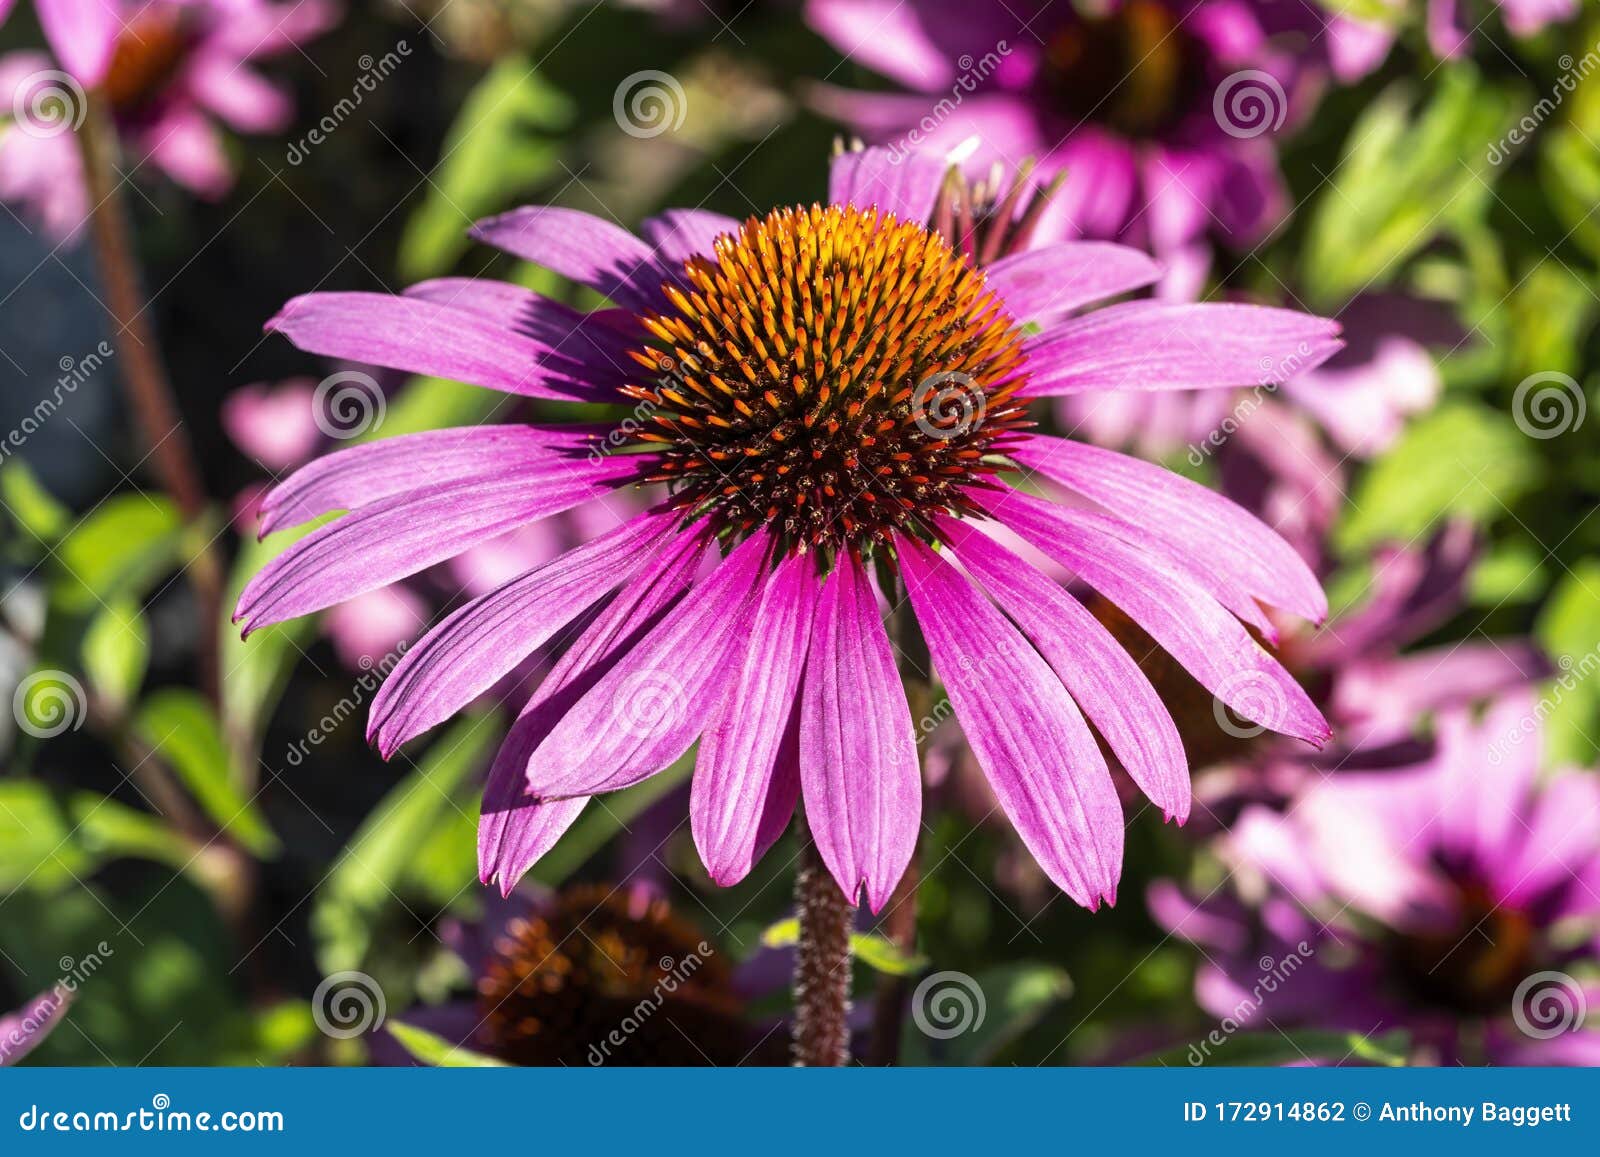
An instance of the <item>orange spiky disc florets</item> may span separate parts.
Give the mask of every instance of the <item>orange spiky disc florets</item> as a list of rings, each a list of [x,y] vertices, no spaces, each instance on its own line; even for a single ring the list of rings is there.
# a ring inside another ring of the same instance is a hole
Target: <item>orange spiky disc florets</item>
[[[898,528],[923,533],[920,518],[935,512],[969,513],[963,491],[1000,467],[991,459],[1026,422],[1017,393],[1024,381],[1021,331],[973,266],[923,226],[868,210],[815,206],[774,211],[717,240],[713,257],[688,261],[685,286],[666,286],[672,309],[640,319],[657,341],[632,356],[657,378],[626,390],[650,413],[651,426],[637,436],[662,457],[657,481],[668,483],[681,509],[716,516],[739,532],[764,525],[790,553],[818,547],[858,550]]]

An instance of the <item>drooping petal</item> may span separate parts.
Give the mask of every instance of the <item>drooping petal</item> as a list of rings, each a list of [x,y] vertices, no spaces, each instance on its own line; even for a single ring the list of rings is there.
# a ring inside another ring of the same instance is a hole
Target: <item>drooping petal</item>
[[[1129,615],[1221,702],[1248,720],[1321,746],[1332,734],[1324,718],[1293,678],[1244,629],[1241,624],[1193,581],[1156,556],[1094,526],[1095,515],[1077,511],[1072,517],[1051,504],[1014,491],[985,501],[989,513],[1070,569]]]
[[[111,0],[36,0],[35,10],[46,39],[64,68],[86,87],[98,86],[104,78],[111,62],[116,40],[123,25],[116,4]]]
[[[588,797],[542,801],[527,792],[527,762],[565,712],[649,632],[689,586],[706,548],[700,533],[686,530],[647,561],[644,569],[621,590],[555,664],[511,728],[494,761],[486,781],[478,837],[479,878],[487,885],[497,880],[506,895],[576,819]]]
[[[554,799],[621,789],[663,770],[690,749],[737,669],[728,659],[747,643],[768,539],[757,534],[740,545],[648,634],[567,711],[534,753],[527,766],[527,785],[531,794]]]
[[[600,427],[543,428],[519,424],[450,428],[388,438],[335,451],[310,462],[270,490],[260,502],[262,536],[336,510],[354,510],[389,497],[468,478],[501,476],[508,470],[539,470],[557,478],[569,473],[568,465]]]
[[[1156,260],[1131,247],[1107,242],[1062,242],[1022,252],[998,260],[984,269],[990,287],[1000,295],[1012,317],[1019,322],[1047,325],[1097,301],[1148,286],[1160,278],[1163,269]]]
[[[652,307],[660,300],[659,287],[651,278],[660,278],[652,247],[620,227],[583,211],[549,206],[529,206],[478,222],[469,232],[476,239],[594,289],[617,304],[636,310]]]
[[[1151,301],[1136,301],[1113,305],[1055,325],[1028,342],[1030,380],[1024,392],[1029,396],[1051,396],[1091,390],[1152,390],[1228,388],[1277,383],[1319,365],[1341,347],[1338,323],[1291,310],[1235,304],[1175,304]]]
[[[557,353],[552,347],[504,327],[474,311],[420,299],[378,293],[342,292],[306,294],[290,300],[264,328],[281,334],[307,352],[450,379],[518,395],[553,400],[598,402],[619,400],[608,382],[615,374],[610,364],[592,368],[577,358]]]
[[[880,147],[844,152],[834,158],[830,168],[829,201],[837,205],[850,205],[863,210],[877,207],[882,213],[891,213],[902,221],[925,222],[931,217],[947,164],[936,157],[923,153],[909,153],[896,157]]]
[[[1204,560],[1253,597],[1315,622],[1327,616],[1327,598],[1311,569],[1293,548],[1267,525],[1229,499],[1161,467],[1074,440],[1034,436],[1009,452],[1013,460],[1095,501],[1113,514],[1138,524],[1141,532],[1170,548],[1177,560]]]
[[[1078,601],[1025,560],[963,522],[945,518],[936,523],[941,536],[954,547],[957,558],[1022,629],[1103,736],[1127,773],[1166,816],[1186,820],[1192,800],[1186,757],[1177,728],[1146,676],[1109,631]]]
[[[640,516],[459,608],[409,650],[388,676],[373,703],[367,735],[386,759],[406,742],[455,714],[492,686],[562,628],[638,569],[679,519],[673,511]]]
[[[1050,878],[1080,904],[1093,910],[1103,897],[1114,904],[1123,851],[1123,816],[1105,760],[1076,705],[1047,663],[1009,622],[953,567],[920,541],[901,535],[896,541],[907,589],[936,668],[971,748],[1019,835]]]
[[[871,582],[853,555],[843,553],[825,582],[818,605],[802,689],[800,725],[800,770],[807,821],[822,858],[838,885],[854,904],[864,888],[872,912],[880,911],[911,860],[920,826],[921,784],[912,718]]]
[[[243,590],[233,621],[245,623],[245,634],[263,626],[308,614],[417,572],[517,526],[553,514],[612,489],[636,472],[636,464],[610,460],[598,464],[562,463],[569,468],[555,477],[542,462],[525,471],[468,478],[386,498],[349,514],[309,535],[269,563]]]
[[[756,615],[739,677],[706,727],[692,785],[689,815],[695,844],[713,881],[728,887],[745,877],[758,855],[764,838],[773,836],[772,824],[785,822],[794,805],[799,779],[781,773],[779,755],[794,707],[805,664],[820,585],[810,556],[797,556],[782,562],[769,580]]]

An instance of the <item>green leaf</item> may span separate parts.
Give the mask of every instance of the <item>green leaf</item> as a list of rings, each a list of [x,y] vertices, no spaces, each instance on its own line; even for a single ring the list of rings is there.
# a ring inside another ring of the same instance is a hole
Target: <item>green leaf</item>
[[[1590,737],[1597,733],[1596,721],[1600,716],[1600,681],[1594,678],[1600,667],[1600,559],[1582,559],[1556,587],[1536,622],[1535,637],[1560,668],[1535,706],[1536,721],[1542,721],[1541,740],[1547,765],[1558,766],[1568,763],[1589,766],[1599,753]]]
[[[973,976],[958,972],[935,972],[924,978],[912,992],[912,1013],[902,1035],[901,1061],[907,1065],[979,1066],[993,1063],[1002,1050],[1038,1023],[1054,1006],[1071,995],[1072,982],[1065,972],[1056,967],[1031,962],[999,966]]]
[[[175,506],[164,497],[123,493],[108,500],[65,535],[56,551],[59,569],[55,592],[63,608],[83,612],[116,600],[138,598],[175,564],[182,535],[182,521]]]
[[[71,512],[45,489],[25,462],[14,458],[0,473],[0,499],[19,524],[41,542],[50,543],[55,541],[71,524]]]
[[[397,258],[402,279],[410,281],[446,273],[467,249],[466,229],[477,219],[504,208],[513,198],[553,175],[565,147],[561,137],[574,118],[574,105],[539,75],[527,58],[513,53],[502,58],[467,96],[444,142],[441,160],[430,176],[424,202],[408,219]]]
[[[149,658],[150,642],[148,625],[136,602],[120,599],[105,608],[92,619],[83,639],[82,650],[84,669],[95,692],[121,713],[136,696],[145,674]]]
[[[887,938],[874,933],[851,933],[850,946],[854,958],[877,972],[898,976],[914,975],[928,965],[927,958],[919,954],[906,952]],[[799,922],[797,918],[791,917],[774,923],[761,933],[762,945],[777,948],[790,946],[798,942]]]
[[[1519,432],[1506,415],[1471,403],[1446,404],[1411,424],[1397,444],[1370,468],[1355,491],[1348,514],[1335,535],[1339,547],[1346,552],[1361,552],[1384,540],[1414,541],[1446,516],[1460,516],[1484,525],[1503,513],[1506,507],[1536,486],[1544,470],[1530,439]]]
[[[1312,212],[1299,273],[1314,303],[1326,307],[1356,293],[1387,285],[1404,270],[1404,261],[1457,220],[1480,220],[1492,199],[1490,185],[1497,173],[1486,148],[1463,150],[1461,141],[1495,141],[1512,115],[1512,102],[1505,92],[1485,82],[1469,65],[1447,66],[1426,105],[1413,116],[1410,94],[1398,83],[1375,98],[1349,131],[1347,150]]]
[[[1387,1067],[1405,1067],[1410,1037],[1404,1030],[1371,1037],[1355,1033],[1308,1030],[1284,1032],[1239,1032],[1228,1036],[1220,1028],[1215,1031],[1216,1040],[1203,1039],[1190,1046],[1181,1046],[1142,1058],[1134,1063],[1145,1066],[1202,1067],[1209,1065],[1236,1067],[1266,1067],[1302,1063],[1307,1060],[1347,1064],[1353,1061]]]
[[[365,820],[318,891],[312,914],[312,927],[319,940],[318,961],[327,973],[357,968],[364,962],[378,918],[406,891],[416,852],[446,818],[464,810],[457,796],[499,735],[495,716],[476,715],[465,717],[436,739],[417,768],[391,790]]]
[[[52,893],[74,887],[110,859],[124,856],[158,861],[182,868],[192,857],[190,845],[155,817],[89,791],[60,795],[33,781],[0,780],[0,892],[25,890]]]
[[[389,1020],[384,1023],[391,1036],[415,1058],[427,1065],[438,1067],[509,1067],[503,1061],[465,1048],[431,1032],[397,1020]]]
[[[202,697],[191,690],[174,688],[157,692],[140,705],[133,718],[133,731],[181,780],[208,816],[243,846],[257,855],[270,855],[278,850],[278,841],[252,801],[242,792],[243,777],[237,769],[214,713]]]

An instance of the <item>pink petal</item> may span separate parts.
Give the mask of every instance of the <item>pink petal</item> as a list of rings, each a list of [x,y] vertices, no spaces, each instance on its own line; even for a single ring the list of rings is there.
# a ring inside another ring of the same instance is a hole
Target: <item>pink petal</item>
[[[936,668],[964,732],[999,801],[1024,842],[1050,878],[1080,904],[1095,909],[1103,897],[1114,904],[1123,851],[1123,816],[1107,765],[1081,714],[1057,676],[1027,641],[957,570],[917,539],[896,536],[902,573]]]
[[[568,709],[645,636],[691,584],[706,544],[698,532],[686,531],[647,561],[645,569],[623,588],[557,662],[514,723],[491,768],[484,792],[478,839],[479,878],[486,884],[497,880],[506,895],[577,817],[588,797],[540,801],[526,790],[528,760]]]
[[[882,910],[913,855],[919,830],[921,803],[920,771],[911,715],[871,582],[853,555],[842,553],[822,589],[803,683],[800,724],[800,768],[807,820],[822,859],[845,894],[856,903],[864,886],[872,912]]]
[[[1327,599],[1314,574],[1295,550],[1272,529],[1231,500],[1163,468],[1118,453],[1067,439],[1034,437],[1010,452],[1015,461],[1095,501],[1112,513],[1132,522],[1180,561],[1203,560],[1250,595],[1316,622],[1327,615]]]
[[[830,166],[829,201],[836,205],[850,205],[863,210],[875,207],[904,221],[923,223],[931,218],[944,175],[949,165],[938,157],[923,153],[894,154],[878,147],[844,152],[834,158]]]
[[[1237,304],[1172,304],[1150,300],[1117,304],[1058,324],[1028,342],[1031,379],[1025,391],[1030,396],[1050,396],[1096,389],[1141,390],[1222,388],[1277,383],[1322,363],[1342,346],[1337,323],[1295,311]]]
[[[517,285],[486,278],[445,277],[421,282],[406,288],[404,296],[469,310],[493,320],[497,325],[547,346],[554,354],[582,362],[598,384],[621,385],[638,369],[627,352],[641,344],[643,333],[629,312],[610,310],[584,312]]]
[[[558,512],[612,488],[636,470],[636,466],[610,461],[586,468],[567,462],[561,477],[551,477],[548,468],[452,481],[419,491],[391,496],[357,510],[304,538],[268,564],[243,590],[233,620],[245,624],[244,634],[269,624],[305,615],[403,578],[517,526]]]
[[[1120,607],[1220,701],[1253,722],[1320,746],[1332,734],[1325,720],[1293,678],[1224,609],[1189,578],[1162,560],[1097,524],[1096,516],[1079,512],[1071,515],[1047,502],[1013,491],[989,501],[991,514],[1060,562]]]
[[[946,518],[936,523],[941,536],[954,547],[958,559],[1024,631],[1107,742],[1128,774],[1168,818],[1187,819],[1192,800],[1186,756],[1175,724],[1143,672],[1111,634],[1078,601],[1020,557],[965,523]]]
[[[591,605],[644,564],[659,541],[679,521],[676,513],[643,515],[459,608],[409,650],[389,675],[372,704],[367,735],[386,759],[405,743],[466,707]]]
[[[762,850],[775,838],[792,813],[800,787],[796,767],[781,762],[779,753],[792,716],[806,658],[820,586],[811,557],[801,556],[783,561],[769,580],[750,632],[751,641],[737,681],[709,722],[702,743],[691,788],[690,815],[694,841],[714,882],[729,887],[745,877]]]
[[[65,69],[86,87],[98,86],[104,78],[111,61],[116,40],[122,26],[116,4],[111,0],[36,0],[35,10],[46,39]]]
[[[548,206],[529,206],[478,222],[469,232],[476,239],[594,289],[617,304],[636,310],[650,308],[659,303],[660,269],[650,246],[620,227],[582,211]]]
[[[1057,243],[1005,257],[984,269],[989,286],[1000,295],[1014,320],[1047,325],[1094,302],[1148,286],[1161,277],[1161,264],[1138,250],[1118,244],[1085,241]]]
[[[308,352],[450,379],[528,397],[570,401],[618,401],[609,384],[609,367],[592,367],[576,358],[562,356],[546,344],[511,331],[469,310],[422,300],[377,293],[310,293],[290,300],[264,328],[278,332]]]
[[[765,535],[754,535],[740,546],[566,712],[526,765],[529,793],[546,799],[624,789],[666,768],[691,748],[736,670],[731,660],[747,642],[765,554],[770,545]]]
[[[732,218],[710,211],[695,209],[669,209],[644,221],[640,227],[641,236],[655,252],[656,262],[675,274],[681,273],[683,263],[694,256],[712,257],[716,240],[721,236],[739,233],[740,223]]]

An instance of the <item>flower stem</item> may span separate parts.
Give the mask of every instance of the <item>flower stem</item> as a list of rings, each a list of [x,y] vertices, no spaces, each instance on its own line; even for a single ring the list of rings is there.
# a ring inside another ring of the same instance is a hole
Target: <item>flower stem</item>
[[[162,486],[171,495],[187,523],[203,525],[207,502],[189,435],[178,412],[141,289],[141,275],[115,161],[118,146],[116,132],[98,94],[90,95],[79,137],[91,207],[88,229],[108,307],[117,328],[114,338],[129,404]],[[209,541],[195,555],[188,568],[200,603],[199,664],[202,685],[214,703],[219,697],[218,633],[220,629],[223,573],[219,560]]]
[[[793,1032],[793,1057],[796,1065],[807,1067],[843,1066],[849,1062],[849,993],[851,978],[850,931],[854,907],[830,875],[802,818],[796,823],[802,842],[801,866],[795,880],[799,930],[795,966],[795,1016]]]

